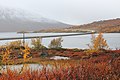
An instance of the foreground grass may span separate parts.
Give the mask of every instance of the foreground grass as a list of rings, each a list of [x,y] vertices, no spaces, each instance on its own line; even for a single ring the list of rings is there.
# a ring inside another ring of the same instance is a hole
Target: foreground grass
[[[7,72],[2,72],[0,76],[0,80],[119,80],[120,78],[120,67],[119,69],[120,63],[120,57],[119,55],[120,53],[116,54],[105,54],[94,57],[92,57],[88,59],[71,60],[59,60],[55,61],[55,60],[40,59],[36,58],[30,60],[33,61],[35,61],[43,65],[44,67],[43,66],[42,70],[33,70],[29,69],[23,70],[20,74],[18,70],[13,70],[7,69]],[[49,64],[50,64],[55,67],[53,68],[52,66],[52,69],[47,69],[46,65]]]

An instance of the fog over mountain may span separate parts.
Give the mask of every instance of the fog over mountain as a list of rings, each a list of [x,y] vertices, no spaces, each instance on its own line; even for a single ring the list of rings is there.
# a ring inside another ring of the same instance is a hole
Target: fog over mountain
[[[57,21],[45,18],[38,14],[30,13],[26,11],[20,9],[16,9],[6,8],[0,7],[0,32],[9,31],[34,31],[43,29],[58,28],[64,28],[70,26],[70,25]]]

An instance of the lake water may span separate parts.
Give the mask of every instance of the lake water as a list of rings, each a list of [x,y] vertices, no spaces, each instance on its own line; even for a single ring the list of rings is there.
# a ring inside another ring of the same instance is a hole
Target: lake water
[[[91,41],[91,34],[88,34],[88,35],[70,36],[66,37],[62,37],[63,41],[62,44],[63,48],[78,48],[83,49],[88,48],[87,43],[88,45]],[[106,33],[104,34],[103,35],[103,36],[107,41],[108,44],[111,49],[117,49],[115,48],[120,49],[120,33]],[[22,37],[22,34],[18,34],[15,32],[10,32],[8,33],[0,33],[0,38],[5,38],[18,37]],[[72,33],[26,33],[25,36],[38,36],[49,35],[53,35],[62,34],[60,35],[65,34],[74,34]],[[42,40],[42,44],[46,46],[47,48],[49,44],[52,39],[55,39],[53,37],[51,38],[43,38]],[[3,45],[8,42],[12,41],[13,40],[6,41],[8,40],[3,40],[5,41],[0,41],[0,45]],[[27,39],[26,42],[28,42],[30,45],[31,40],[29,39]]]

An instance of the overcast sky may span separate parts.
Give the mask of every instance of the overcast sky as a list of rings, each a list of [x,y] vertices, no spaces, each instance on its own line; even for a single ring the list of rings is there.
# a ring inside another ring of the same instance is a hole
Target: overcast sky
[[[64,23],[75,24],[80,24],[89,23],[95,21],[107,19],[120,18],[120,0],[0,0],[0,6],[10,7],[15,8],[19,8],[30,11],[36,13],[38,13],[43,16],[47,18],[48,18],[64,22]]]

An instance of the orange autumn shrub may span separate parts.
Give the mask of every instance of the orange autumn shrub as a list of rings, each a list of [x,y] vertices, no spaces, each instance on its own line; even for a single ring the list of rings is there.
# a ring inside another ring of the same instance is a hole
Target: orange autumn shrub
[[[108,49],[109,47],[106,40],[103,38],[103,34],[101,33],[100,32],[96,38],[94,34],[92,34],[91,43],[92,44],[88,44],[89,50],[86,51],[89,53],[98,52],[102,50]]]

